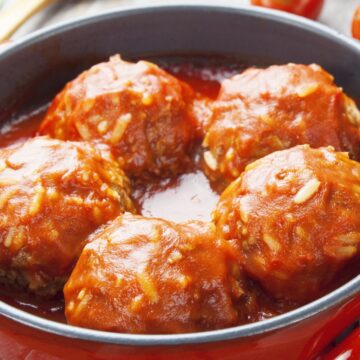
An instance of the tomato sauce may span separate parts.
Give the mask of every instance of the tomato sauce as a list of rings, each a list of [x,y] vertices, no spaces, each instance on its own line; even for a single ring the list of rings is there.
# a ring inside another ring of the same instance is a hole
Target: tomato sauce
[[[209,180],[200,169],[198,164],[192,169],[176,178],[153,181],[145,185],[135,184],[132,195],[135,204],[141,214],[150,217],[157,217],[178,222],[190,220],[210,220],[211,212],[218,200],[220,195],[210,184]],[[233,60],[217,58],[211,59],[200,57],[158,57],[148,59],[187,83],[201,95],[210,99],[215,99],[219,91],[221,82],[249,67],[248,65]],[[27,312],[52,320],[66,323],[64,312],[64,301],[61,294],[55,299],[43,299],[15,290],[4,289],[0,285],[0,300]],[[0,128],[0,147],[8,146],[25,140],[33,136],[45,115],[48,105],[45,105],[26,115],[11,119]],[[258,312],[257,317],[248,321],[259,321],[295,308],[297,304],[272,301],[266,294],[261,293],[262,308]],[[359,265],[352,264],[342,274],[338,282],[334,283],[329,291],[335,288],[351,278],[357,273]],[[196,151],[194,157],[198,156]],[[200,162],[194,161],[196,165]]]
[[[150,217],[158,217],[174,221],[201,220],[210,221],[211,212],[220,196],[211,186],[207,178],[196,165],[194,168],[176,178],[152,182],[146,185],[135,185],[132,196],[142,215]],[[196,91],[203,96],[213,99],[217,96],[221,81],[248,67],[241,63],[226,59],[210,59],[199,57],[192,58],[188,57],[158,57],[148,59],[187,83]],[[0,286],[0,300],[25,311],[48,319],[66,323],[64,308],[63,296],[51,300],[38,298],[34,295],[30,295],[20,291],[7,289]],[[0,147],[8,146],[33,137],[45,115],[48,103],[34,110],[30,113],[11,119],[0,128]],[[261,316],[266,317],[271,315],[265,312]]]

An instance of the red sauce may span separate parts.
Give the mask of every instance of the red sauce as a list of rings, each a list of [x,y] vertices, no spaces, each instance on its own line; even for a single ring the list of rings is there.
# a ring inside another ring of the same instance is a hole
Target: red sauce
[[[177,178],[164,180],[141,186],[135,186],[132,196],[138,208],[144,216],[158,217],[174,221],[185,221],[190,219],[209,220],[211,212],[220,196],[211,186],[207,178],[199,169],[195,168],[191,171],[182,175]],[[217,96],[221,81],[226,78],[230,77],[248,67],[243,64],[228,60],[196,58],[184,58],[172,57],[170,58],[152,58],[148,60],[158,63],[163,68],[187,83],[202,95],[213,99]],[[25,311],[49,319],[65,323],[63,300],[61,293],[57,299],[46,300],[14,290],[5,289],[0,286],[0,300]],[[43,106],[29,114],[11,120],[2,126],[0,130],[0,147],[4,147],[32,137],[36,131],[45,114],[47,106]],[[262,302],[262,309],[254,321],[261,320],[294,308],[295,304],[276,303],[264,294],[261,294]],[[334,289],[354,276],[354,266],[349,266],[337,283],[332,285]]]
[[[44,116],[46,111],[47,105],[39,108],[29,114],[10,120],[6,123],[0,128],[0,147],[4,147],[20,142],[24,141],[34,135],[38,127]]]
[[[196,59],[190,59],[188,60],[175,58],[157,61],[154,59],[160,66],[188,84],[195,90],[204,96],[214,99],[217,97],[220,87],[222,81],[235,75],[247,68],[248,67],[242,64],[224,60],[225,59],[214,59],[207,62],[205,66],[203,62],[196,61]]]
[[[198,168],[193,170],[174,179],[168,179],[142,186],[134,186],[133,197],[143,216],[158,217],[175,221],[184,221],[192,219],[203,220],[210,220],[211,211],[215,206],[219,196],[211,187],[207,178]],[[149,60],[157,63],[163,68],[187,83],[203,96],[213,98],[217,96],[222,80],[231,76],[245,68],[242,64],[221,59],[185,58],[171,57],[169,58],[157,58]],[[61,322],[66,322],[64,314],[63,299],[61,295],[57,299],[46,300],[18,291],[5,289],[0,286],[0,300],[33,314]],[[26,140],[34,135],[46,112],[47,104],[28,114],[10,120],[0,128],[0,148]],[[269,317],[264,311],[263,317]]]

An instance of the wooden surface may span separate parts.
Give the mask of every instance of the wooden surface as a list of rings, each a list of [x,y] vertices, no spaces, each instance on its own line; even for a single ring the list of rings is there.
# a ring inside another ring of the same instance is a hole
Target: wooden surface
[[[50,4],[53,0],[26,0],[24,3],[24,0],[16,0],[6,7],[6,9],[0,12],[0,42],[6,41],[29,19],[35,14]]]
[[[190,0],[185,0],[181,1],[175,0],[77,0],[58,0],[57,3],[51,6],[46,10],[35,16],[22,27],[13,37],[18,38],[34,30],[66,20],[87,16],[93,14],[97,14],[102,11],[129,6],[136,5],[167,4],[178,3],[204,3],[204,1]],[[322,14],[320,18],[321,22],[335,29],[348,35],[350,34],[350,26],[353,13],[356,6],[360,4],[360,0],[325,0],[326,3]],[[207,3],[216,4],[248,4],[249,0],[208,0]],[[0,0],[3,4],[4,8],[14,0]]]

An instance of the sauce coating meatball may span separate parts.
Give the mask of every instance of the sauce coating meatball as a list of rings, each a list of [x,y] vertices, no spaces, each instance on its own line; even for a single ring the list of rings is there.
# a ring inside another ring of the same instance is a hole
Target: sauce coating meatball
[[[76,140],[95,140],[104,142],[111,146],[112,150],[127,174],[139,177],[146,177],[150,174],[162,177],[179,173],[187,167],[197,126],[190,106],[193,96],[191,88],[167,73],[154,64],[144,61],[133,63],[122,61],[119,56],[113,56],[108,63],[101,63],[84,72],[73,81],[67,84],[65,88],[54,100],[39,131],[41,135],[46,134],[59,139]]]
[[[277,298],[289,299],[302,303],[313,299],[320,295],[345,265],[358,256],[360,243],[360,164],[348,158],[347,153],[337,153],[331,148],[312,149],[307,144],[286,150],[275,152],[249,165],[243,174],[228,187],[222,195],[213,216],[219,234],[226,239],[236,239],[242,248],[241,263],[248,274],[259,281],[268,292]]]
[[[67,321],[71,324],[101,330],[134,333],[180,333],[214,329],[233,326],[246,317],[245,303],[251,303],[246,297],[242,282],[241,272],[238,266],[236,247],[215,237],[213,224],[193,221],[187,223],[177,224],[159,219],[124,214],[103,229],[95,233],[85,247],[75,268],[64,289]]]
[[[0,282],[13,286],[18,286],[43,295],[51,295],[60,290],[67,279],[88,235],[100,225],[114,218],[126,210],[132,210],[132,203],[128,196],[129,186],[127,178],[115,161],[108,159],[90,144],[78,142],[67,142],[41,137],[29,140],[22,144],[0,149]]]
[[[272,66],[266,69],[250,69],[241,74],[223,82],[218,99],[214,105],[211,126],[205,137],[203,145],[207,150],[204,154],[206,170],[211,178],[227,184],[239,176],[247,164],[274,151],[285,149],[296,145],[307,144],[313,147],[332,146],[338,151],[348,151],[353,159],[360,159],[360,113],[353,100],[346,96],[341,88],[336,86],[333,81],[333,77],[317,65],[309,65],[289,64],[280,66]]]

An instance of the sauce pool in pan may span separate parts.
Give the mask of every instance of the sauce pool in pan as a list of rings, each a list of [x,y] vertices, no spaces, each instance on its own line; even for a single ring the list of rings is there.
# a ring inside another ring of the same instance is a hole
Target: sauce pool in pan
[[[200,168],[199,161],[194,161],[193,167],[184,173],[172,179],[153,180],[145,185],[133,184],[132,197],[136,207],[143,216],[159,218],[176,222],[181,222],[189,220],[198,220],[209,221],[211,214],[219,199],[220,193],[210,183],[209,179]],[[188,84],[198,93],[210,99],[217,98],[221,81],[241,72],[250,66],[228,59],[211,59],[199,57],[159,57],[146,59],[157,64],[162,68]],[[48,319],[66,323],[64,312],[64,300],[61,293],[57,298],[50,300],[38,298],[34,295],[29,295],[21,291],[5,289],[0,286],[0,300],[28,312]],[[29,114],[15,119],[3,125],[0,131],[0,148],[23,141],[33,136],[36,132],[46,113],[47,106],[43,106]],[[255,315],[249,322],[262,320],[290,310],[296,308],[297,304],[289,302],[275,301],[261,291],[259,286],[254,286],[255,291],[259,293],[260,305]],[[333,290],[351,278],[360,271],[356,260],[349,264],[327,291]],[[196,150],[194,157],[200,156]]]
[[[153,182],[145,187],[141,185],[135,186],[132,196],[135,201],[137,208],[141,210],[142,215],[149,217],[157,217],[179,222],[189,220],[210,220],[210,215],[218,200],[219,194],[212,188],[208,179],[200,169],[195,168],[173,179],[166,179]],[[188,57],[158,57],[148,59],[187,83],[196,91],[202,95],[212,99],[216,98],[222,81],[247,68],[244,64],[226,59],[210,59],[199,57],[192,58]],[[64,312],[63,298],[60,293],[58,298],[51,300],[36,298],[21,291],[5,289],[0,286],[0,300],[30,313],[44,317],[49,319],[66,323]],[[0,148],[26,140],[34,135],[45,115],[48,105],[36,109],[31,113],[14,119],[3,125],[0,131]],[[170,198],[173,205],[169,206]]]

